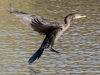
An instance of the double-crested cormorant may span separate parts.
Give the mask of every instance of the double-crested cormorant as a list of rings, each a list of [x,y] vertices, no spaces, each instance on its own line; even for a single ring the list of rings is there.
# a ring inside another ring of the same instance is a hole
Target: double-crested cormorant
[[[36,54],[35,52],[29,60],[28,63],[30,64],[36,60],[37,59],[39,59],[42,54],[44,50],[44,49],[48,48],[52,51],[58,53],[60,53],[51,47],[54,45],[54,44],[58,39],[64,31],[68,29],[70,25],[70,21],[74,19],[76,19],[85,17],[87,16],[83,16],[79,14],[70,14],[66,16],[64,20],[65,24],[55,23],[57,22],[51,22],[39,16],[35,15],[31,15],[24,12],[18,11],[12,8],[11,4],[10,3],[10,8],[6,10],[8,11],[8,12],[14,15],[19,18],[20,18],[21,22],[22,22],[27,25],[31,26],[34,30],[35,31],[39,32],[41,34],[45,35],[45,37],[40,47],[36,52]]]

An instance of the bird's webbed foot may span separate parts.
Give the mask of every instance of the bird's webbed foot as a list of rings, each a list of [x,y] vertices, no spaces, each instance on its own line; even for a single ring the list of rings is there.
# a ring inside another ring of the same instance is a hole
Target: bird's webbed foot
[[[50,49],[52,52],[61,53],[55,50],[55,49],[52,48]]]
[[[53,53],[54,52],[62,54],[66,54],[64,53],[62,53],[52,48],[50,49]]]

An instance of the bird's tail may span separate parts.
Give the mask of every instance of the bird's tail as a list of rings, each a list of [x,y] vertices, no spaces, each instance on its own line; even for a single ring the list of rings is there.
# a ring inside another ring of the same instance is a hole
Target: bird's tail
[[[28,63],[30,64],[36,60],[37,59],[39,59],[42,54],[44,50],[45,49],[40,47],[38,51],[37,49],[37,53],[36,51],[29,60]]]
[[[50,41],[49,36],[46,35],[46,36],[43,42],[40,47],[37,51],[37,52],[33,54],[31,58],[29,59],[28,63],[30,64],[36,60],[37,59],[39,59],[42,54],[44,50],[44,49],[48,48],[50,44],[49,43],[49,39]]]
[[[13,14],[17,17],[20,17],[27,14],[27,13],[19,11],[14,9],[10,3],[9,7],[6,8],[6,9],[9,13]]]

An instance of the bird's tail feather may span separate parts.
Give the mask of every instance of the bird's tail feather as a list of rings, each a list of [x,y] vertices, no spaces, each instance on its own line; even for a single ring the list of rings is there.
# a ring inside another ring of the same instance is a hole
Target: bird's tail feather
[[[41,43],[41,47],[38,49],[36,53],[32,55],[33,56],[29,59],[28,63],[30,64],[36,60],[37,59],[39,59],[42,54],[44,50],[45,49],[49,47],[51,43],[48,42],[51,41],[50,38],[50,36],[46,35],[46,36],[42,44]]]
[[[30,64],[36,60],[37,59],[39,59],[42,54],[44,50],[44,48],[41,48],[40,46],[40,48],[37,52],[33,54],[31,58],[29,59],[28,63]]]

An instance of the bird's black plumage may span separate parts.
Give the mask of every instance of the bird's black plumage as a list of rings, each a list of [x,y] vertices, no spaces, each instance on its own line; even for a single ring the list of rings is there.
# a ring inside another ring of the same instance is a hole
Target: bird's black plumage
[[[19,11],[12,8],[11,4],[10,3],[10,8],[6,10],[8,11],[8,12],[15,15],[16,17],[20,18],[21,21],[25,24],[31,26],[34,30],[35,31],[39,32],[40,33],[45,35],[45,37],[43,41],[43,42],[40,47],[32,56],[29,60],[28,63],[30,64],[36,60],[37,59],[39,59],[42,54],[44,50],[44,49],[48,48],[52,51],[58,53],[59,53],[59,52],[52,48],[54,44],[59,38],[63,32],[69,28],[70,24],[70,22],[71,20],[83,17],[87,17],[85,16],[83,16],[79,14],[70,14],[66,16],[64,20],[65,24],[61,24],[56,22],[52,22],[45,19],[37,15],[31,15],[24,12]]]

